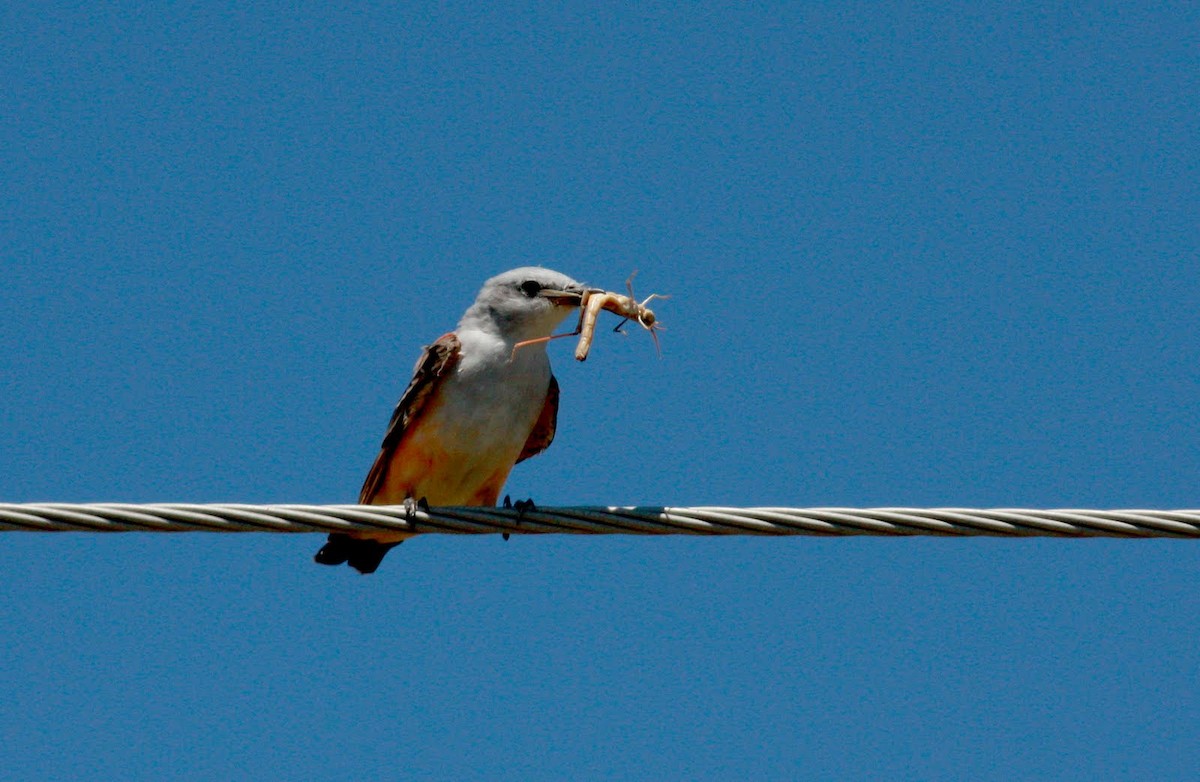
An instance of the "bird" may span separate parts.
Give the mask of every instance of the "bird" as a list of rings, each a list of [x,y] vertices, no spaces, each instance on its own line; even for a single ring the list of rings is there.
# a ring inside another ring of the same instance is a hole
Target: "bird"
[[[404,504],[412,514],[418,506],[494,506],[513,465],[544,451],[555,438],[560,392],[546,350],[547,339],[567,316],[578,309],[588,288],[562,273],[539,267],[520,267],[488,279],[454,330],[425,347],[415,366],[412,378],[395,408],[378,453],[361,488],[359,504]],[[356,532],[332,533],[313,559],[324,565],[347,564],[363,574],[374,573],[389,550],[414,534],[387,530]]]

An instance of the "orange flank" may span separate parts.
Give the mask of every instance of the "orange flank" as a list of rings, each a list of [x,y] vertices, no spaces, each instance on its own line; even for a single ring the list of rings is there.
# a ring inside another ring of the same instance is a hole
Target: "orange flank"
[[[478,440],[464,444],[461,437],[446,437],[438,430],[439,416],[422,413],[422,420],[414,422],[401,440],[387,465],[379,491],[371,500],[371,504],[399,504],[409,498],[423,499],[432,506],[462,505],[467,506],[494,505],[518,455],[510,445],[480,449]]]

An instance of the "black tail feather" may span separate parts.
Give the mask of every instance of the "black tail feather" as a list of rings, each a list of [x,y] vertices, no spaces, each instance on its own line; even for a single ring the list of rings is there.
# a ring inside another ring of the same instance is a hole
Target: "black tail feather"
[[[341,533],[331,533],[326,544],[320,549],[314,557],[315,562],[326,565],[339,565],[347,563],[364,575],[375,572],[387,552],[403,541],[386,543],[373,540],[353,538]]]

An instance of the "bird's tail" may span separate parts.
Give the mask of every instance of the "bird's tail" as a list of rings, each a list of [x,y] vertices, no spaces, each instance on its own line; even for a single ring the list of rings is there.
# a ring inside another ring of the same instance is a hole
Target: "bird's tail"
[[[385,543],[374,540],[354,538],[343,533],[331,533],[326,544],[314,555],[314,562],[326,565],[339,565],[346,563],[363,574],[374,573],[388,551],[403,541]]]

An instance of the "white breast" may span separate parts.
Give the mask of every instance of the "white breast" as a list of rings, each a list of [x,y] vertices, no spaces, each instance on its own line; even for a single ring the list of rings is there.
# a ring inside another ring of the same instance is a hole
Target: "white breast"
[[[498,338],[476,332],[460,333],[462,355],[454,373],[443,381],[443,403],[435,414],[440,418],[438,428],[450,435],[452,448],[470,463],[472,454],[489,454],[488,461],[495,460],[498,451],[511,452],[512,462],[518,456],[544,406],[551,373],[549,362],[543,344],[520,348],[513,357],[511,345]]]

